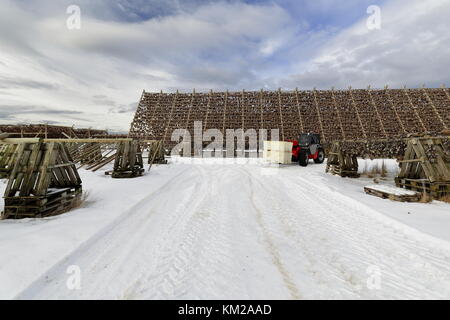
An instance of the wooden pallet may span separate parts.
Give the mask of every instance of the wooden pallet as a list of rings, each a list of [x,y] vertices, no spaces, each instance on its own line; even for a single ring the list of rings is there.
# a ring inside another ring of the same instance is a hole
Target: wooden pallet
[[[105,172],[106,175],[110,175],[114,178],[131,178],[135,177],[140,176],[144,173],[143,161],[141,149],[138,141],[134,140],[132,141],[122,142],[118,145],[117,150],[115,157],[114,167],[112,171]]]
[[[84,143],[83,144],[79,144],[73,152],[72,150],[72,154],[75,162],[79,162],[82,166],[86,165],[90,165],[102,159],[101,143]]]
[[[396,177],[395,182],[396,186],[410,190],[429,194],[433,199],[439,199],[449,194],[450,194],[450,182],[431,182],[426,179],[412,179],[400,178]]]
[[[417,192],[405,192],[406,190],[398,188],[393,187],[387,188],[385,189],[378,186],[364,186],[364,190],[367,194],[379,197],[384,199],[388,199],[396,201],[405,202],[418,202],[421,198],[421,193]],[[394,190],[398,189],[400,190]]]
[[[36,142],[32,143],[21,143],[16,147],[14,165],[8,176],[8,183],[4,194],[5,206],[2,218],[14,218],[37,217],[47,216],[61,213],[71,208],[80,199],[82,191],[80,178],[70,155],[65,145],[61,143],[49,142],[51,143]]]
[[[331,146],[328,156],[326,168],[326,172],[343,177],[357,178],[361,175],[358,174],[358,164],[356,156],[350,156],[343,153],[341,149],[341,142],[334,142]]]
[[[11,219],[24,218],[39,218],[57,215],[65,212],[69,210],[74,206],[75,206],[77,201],[81,201],[82,187],[80,187],[58,189],[50,191],[47,195],[43,196],[23,197],[5,197],[5,210],[2,217],[4,219],[13,218]]]
[[[6,178],[11,170],[11,168],[14,162],[14,153],[17,145],[11,144],[0,144],[0,179],[5,178]]]
[[[152,165],[153,164],[167,164],[167,160],[165,159],[165,155],[164,148],[162,142],[163,141],[154,141],[148,143],[148,156],[149,154],[148,160],[148,164]]]
[[[429,138],[413,138],[409,140],[405,152],[405,156],[400,162],[400,172],[395,179],[396,185],[400,187],[421,192],[425,192],[429,194],[434,198],[439,198],[450,193],[450,154],[441,137]]]

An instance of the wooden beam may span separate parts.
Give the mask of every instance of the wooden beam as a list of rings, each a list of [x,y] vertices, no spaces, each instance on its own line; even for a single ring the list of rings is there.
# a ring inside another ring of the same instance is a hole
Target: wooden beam
[[[410,105],[414,112],[422,127],[425,132],[427,131],[427,129],[418,112],[417,107],[413,104],[409,94],[407,90],[406,86],[403,87],[403,92],[404,92],[408,100]]]
[[[376,105],[372,95],[370,84],[367,89],[371,103],[374,108],[376,112],[377,116],[378,119],[383,132],[386,138],[387,137],[388,137],[379,111],[377,105]]]
[[[315,105],[318,118],[320,126],[321,134],[323,138],[323,142],[326,142],[326,137],[324,129],[322,120],[318,103],[317,96],[317,92],[315,87],[313,91]]]
[[[356,102],[355,101],[352,90],[352,87],[349,87],[349,92],[351,97],[352,103],[356,113],[358,121],[362,130],[363,135],[367,140],[367,135],[363,125],[362,120],[359,113]]]
[[[333,86],[331,91],[332,95],[332,98],[336,113],[337,113],[339,123],[341,130],[342,137],[345,141],[346,137],[343,125],[342,120],[339,109],[337,103],[334,90],[334,88]]]
[[[282,139],[284,142],[285,138],[284,133],[284,128],[282,112],[281,103],[281,88],[279,88],[278,93],[278,101],[279,107],[280,119],[282,134]]]
[[[5,138],[7,139],[0,140],[0,144],[8,144],[31,143],[43,142],[48,143],[52,142],[61,143],[111,143],[131,141],[134,139],[130,138],[111,138],[109,139],[105,138],[77,139],[55,139],[49,138],[51,139],[33,138]]]
[[[298,88],[295,89],[296,104],[299,118],[300,127],[302,134],[304,131],[303,121],[300,109],[299,99],[298,92]]]
[[[399,115],[395,105],[389,92],[387,84],[384,88],[384,91],[388,99],[387,99],[390,103],[391,106],[402,129],[405,134],[407,134],[408,133]]]
[[[437,117],[440,121],[444,129],[448,129],[448,128],[446,124],[441,116],[432,100],[428,94],[425,88],[423,87],[422,86],[422,91],[424,94],[430,105],[431,105],[434,112]]]

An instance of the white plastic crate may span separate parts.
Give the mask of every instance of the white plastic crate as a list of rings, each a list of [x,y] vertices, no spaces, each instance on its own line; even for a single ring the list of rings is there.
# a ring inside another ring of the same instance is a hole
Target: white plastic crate
[[[292,156],[291,152],[281,151],[273,151],[271,152],[271,156],[270,158],[272,163],[287,164],[291,163],[292,157]]]
[[[289,152],[293,151],[292,150],[293,143],[292,142],[278,141],[271,141],[270,145],[272,151]]]
[[[292,153],[292,148],[293,144],[292,142],[278,141],[264,141],[263,158],[264,159],[273,163],[286,164],[291,163]]]

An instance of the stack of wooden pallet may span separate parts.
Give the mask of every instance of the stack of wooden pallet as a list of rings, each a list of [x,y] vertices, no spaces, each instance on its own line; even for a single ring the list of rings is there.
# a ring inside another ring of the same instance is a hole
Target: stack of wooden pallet
[[[413,138],[409,140],[405,152],[405,156],[400,162],[400,173],[395,179],[396,185],[408,189],[430,194],[434,198],[440,198],[450,193],[450,151],[447,144],[448,140],[446,137],[430,137],[426,138]]]
[[[148,153],[148,164],[167,164],[167,160],[165,158],[165,151],[163,146],[162,141],[152,141],[147,143]]]
[[[140,146],[138,141],[134,140],[130,141],[122,142],[118,145],[116,154],[115,159],[113,171],[108,171],[104,173],[107,175],[111,174],[112,178],[129,178],[136,177],[142,175],[144,171],[143,164],[142,154]]]
[[[10,218],[43,217],[62,213],[75,206],[80,199],[82,191],[81,180],[65,144],[52,142],[48,143],[39,142],[29,143],[24,142],[17,145],[14,164],[8,177],[9,180],[4,194],[5,204],[4,211],[1,218]]]
[[[359,177],[358,171],[358,167],[357,156],[354,154],[347,154],[343,152],[342,147],[342,142],[334,142],[331,146],[330,150],[328,153],[328,158],[326,168],[326,172],[343,177],[348,177],[355,178]]]

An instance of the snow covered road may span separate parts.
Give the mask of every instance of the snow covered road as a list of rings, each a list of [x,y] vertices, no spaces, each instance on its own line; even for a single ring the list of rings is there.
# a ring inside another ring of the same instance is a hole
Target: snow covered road
[[[15,298],[52,299],[93,299],[97,298],[128,299],[297,299],[450,298],[450,243],[410,227],[380,212],[373,203],[387,204],[393,202],[360,194],[360,199],[343,194],[349,180],[323,174],[323,166],[267,168],[254,164],[213,165],[201,163],[172,164],[164,169],[168,177],[135,201],[108,224],[98,230],[78,247],[68,253],[32,282],[25,286]],[[69,266],[77,266],[81,272],[81,290],[71,290],[67,286]],[[450,205],[438,204],[437,212],[450,215]],[[153,171],[145,176],[134,180],[135,188],[139,186],[139,179],[147,181],[152,179]],[[400,204],[412,208],[425,208],[426,204]],[[123,202],[127,202],[127,190],[123,190]]]

